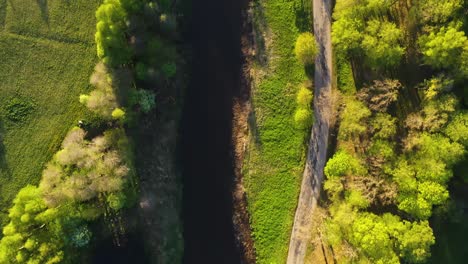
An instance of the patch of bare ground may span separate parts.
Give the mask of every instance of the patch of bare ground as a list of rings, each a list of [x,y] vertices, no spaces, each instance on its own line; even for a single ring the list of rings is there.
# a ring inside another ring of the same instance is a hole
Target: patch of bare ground
[[[233,193],[233,200],[234,206],[233,221],[236,232],[236,239],[242,254],[242,261],[249,264],[255,263],[256,257],[250,224],[250,217],[247,206],[247,199],[243,181],[242,167],[249,140],[249,134],[248,121],[251,110],[250,98],[251,88],[251,74],[250,76],[253,55],[255,54],[254,49],[254,38],[252,27],[252,11],[248,6],[244,6],[242,12],[243,22],[241,40],[242,56],[243,58],[241,75],[241,86],[238,94],[234,97],[233,108],[233,131],[232,135],[235,169],[235,183]]]

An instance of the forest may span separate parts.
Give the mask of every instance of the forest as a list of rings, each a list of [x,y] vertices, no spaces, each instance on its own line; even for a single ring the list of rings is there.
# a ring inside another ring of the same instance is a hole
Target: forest
[[[468,252],[465,241],[468,230],[468,173],[468,2],[464,0],[248,0],[236,1],[212,0],[201,3],[183,0],[0,0],[0,264],[107,263],[259,263],[318,264],[464,263]]]

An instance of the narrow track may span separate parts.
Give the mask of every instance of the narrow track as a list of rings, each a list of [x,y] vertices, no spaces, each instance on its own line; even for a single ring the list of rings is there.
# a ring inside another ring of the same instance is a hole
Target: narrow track
[[[308,151],[298,204],[295,216],[293,229],[291,235],[287,263],[290,264],[296,264],[304,263],[304,260],[310,240],[313,213],[318,201],[323,179],[323,172],[326,160],[327,149],[329,133],[329,115],[331,112],[331,106],[330,97],[332,80],[331,23],[331,0],[313,0],[313,10],[314,32],[317,43],[319,47],[319,53],[315,62],[315,72],[314,81],[315,85],[314,100],[314,107],[315,121],[312,128]]]

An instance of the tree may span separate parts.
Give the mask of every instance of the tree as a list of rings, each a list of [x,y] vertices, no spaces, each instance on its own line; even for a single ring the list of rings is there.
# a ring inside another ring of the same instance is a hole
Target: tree
[[[421,22],[426,23],[430,22],[433,23],[442,23],[446,22],[449,18],[453,17],[456,12],[463,6],[463,0],[447,0],[443,1],[435,0],[422,0],[418,2],[418,12],[420,19],[421,17]]]
[[[325,175],[330,178],[344,176],[353,173],[358,174],[364,172],[364,169],[360,163],[360,161],[344,151],[337,151],[331,159],[329,159],[324,169]]]
[[[370,110],[361,102],[352,98],[348,98],[346,101],[346,106],[342,113],[340,125],[338,138],[342,140],[347,140],[351,138],[357,138],[358,136],[366,131],[367,127],[365,124],[365,120],[371,116]]]
[[[96,87],[89,95],[82,94],[79,99],[81,103],[87,106],[87,108],[105,118],[106,119],[112,119],[112,112],[118,107],[117,100],[115,95],[112,81],[111,74],[106,66],[102,63],[98,63],[90,79],[90,83]]]
[[[394,137],[396,133],[396,123],[397,119],[388,114],[384,113],[377,113],[372,119],[370,122],[370,127],[371,127],[370,131],[373,136],[373,139],[390,139]]]
[[[388,108],[391,104],[397,100],[399,91],[402,87],[401,83],[397,80],[386,79],[382,81],[378,80],[374,80],[372,85],[364,87],[358,92],[357,97],[362,101],[366,103],[370,110],[377,112],[386,112]]]
[[[354,52],[358,50],[363,37],[362,33],[363,27],[363,23],[358,20],[345,17],[337,20],[332,24],[332,33],[331,31],[332,38],[332,42],[337,51],[346,54],[349,52]]]
[[[127,14],[126,10],[123,8],[120,0],[105,0],[103,4],[101,4],[96,12],[96,17],[97,21],[95,39],[97,47],[97,55],[106,65],[115,66],[127,63],[130,58],[130,50],[127,44],[125,33]]]
[[[376,68],[384,67],[390,67],[398,64],[403,54],[404,50],[399,44],[402,34],[400,29],[393,23],[374,19],[369,21],[365,30],[365,34],[361,45],[366,54],[367,59],[370,65]]]
[[[445,134],[452,140],[464,145],[466,147],[468,147],[468,112],[464,111],[462,111],[457,113],[449,123],[445,130]]]
[[[452,25],[440,28],[436,33],[432,32],[428,35],[424,35],[420,37],[419,44],[421,51],[424,56],[424,62],[436,68],[449,68],[455,65],[458,65],[458,61],[462,54],[463,48],[467,45],[467,38],[463,31],[458,31],[458,29]]]
[[[440,132],[447,124],[452,113],[455,112],[458,104],[458,101],[455,96],[448,94],[441,96],[435,100],[427,100],[423,102],[423,109],[418,113],[410,114],[407,118],[405,122],[406,127],[411,130],[432,132],[430,133]]]
[[[296,41],[295,47],[294,51],[297,59],[302,63],[305,65],[313,64],[318,51],[317,45],[313,35],[308,32],[306,32],[299,35]]]
[[[453,87],[454,81],[451,79],[447,78],[442,74],[440,75],[427,80],[426,79],[422,85],[422,89],[424,89],[424,92],[425,100],[431,100],[435,99],[442,94],[450,91]]]
[[[387,264],[394,263],[400,263],[398,257],[394,251],[393,246],[393,242],[387,230],[387,227],[383,221],[376,215],[368,213],[361,214],[358,214],[358,216],[352,225],[352,232],[350,238],[350,242],[359,249],[375,263],[383,263]]]
[[[107,132],[102,136],[97,137],[90,141],[84,139],[85,132],[81,128],[76,128],[69,132],[62,145],[62,149],[56,153],[53,160],[49,163],[43,173],[43,176],[39,186],[45,201],[48,206],[55,207],[62,205],[68,202],[81,202],[88,201],[96,197],[100,194],[112,193],[122,189],[129,171],[127,163],[121,154],[122,150],[117,146],[112,131]]]
[[[435,238],[432,231],[431,227],[429,225],[428,221],[413,222],[403,221],[404,225],[404,230],[398,233],[397,238],[398,250],[403,259],[407,260],[410,263],[424,263],[430,256],[430,247],[435,244]]]
[[[0,242],[0,263],[12,263],[13,259],[18,263],[58,263],[62,261],[64,256],[63,250],[65,234],[58,216],[57,210],[47,208],[41,196],[40,190],[36,187],[29,185],[19,191],[13,202],[13,206],[9,212],[10,223],[3,229],[3,237]]]
[[[130,105],[139,105],[140,108],[143,113],[147,113],[151,111],[156,105],[156,96],[154,92],[149,90],[143,89],[139,89],[135,90],[132,90],[130,95],[129,102],[130,100]]]

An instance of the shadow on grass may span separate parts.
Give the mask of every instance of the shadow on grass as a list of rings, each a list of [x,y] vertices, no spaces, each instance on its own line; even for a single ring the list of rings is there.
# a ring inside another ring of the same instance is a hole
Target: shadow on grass
[[[37,3],[39,7],[41,12],[41,16],[44,22],[46,22],[48,26],[49,24],[49,19],[48,4],[48,0],[36,0]]]
[[[255,145],[260,148],[262,145],[261,138],[259,133],[257,116],[256,113],[254,105],[253,100],[251,100],[251,105],[252,103],[251,109],[252,109],[249,114],[248,119],[248,125],[253,137]]]
[[[295,24],[297,28],[298,28],[300,32],[310,32],[312,28],[311,11],[312,11],[311,6],[311,1],[305,0],[297,0],[299,1],[295,1],[294,5],[295,15]]]
[[[263,67],[267,65],[268,59],[266,48],[266,41],[264,33],[268,32],[268,28],[265,15],[264,10],[262,6],[258,0],[254,0],[252,3],[252,9],[254,14],[250,14],[252,21],[253,29],[254,37],[253,35],[255,51],[256,52],[255,56],[255,60],[259,65]]]
[[[2,172],[9,178],[7,179],[11,179],[12,174],[10,169],[7,163],[5,155],[5,147],[3,143],[3,139],[5,132],[2,120],[0,118],[0,172]]]

